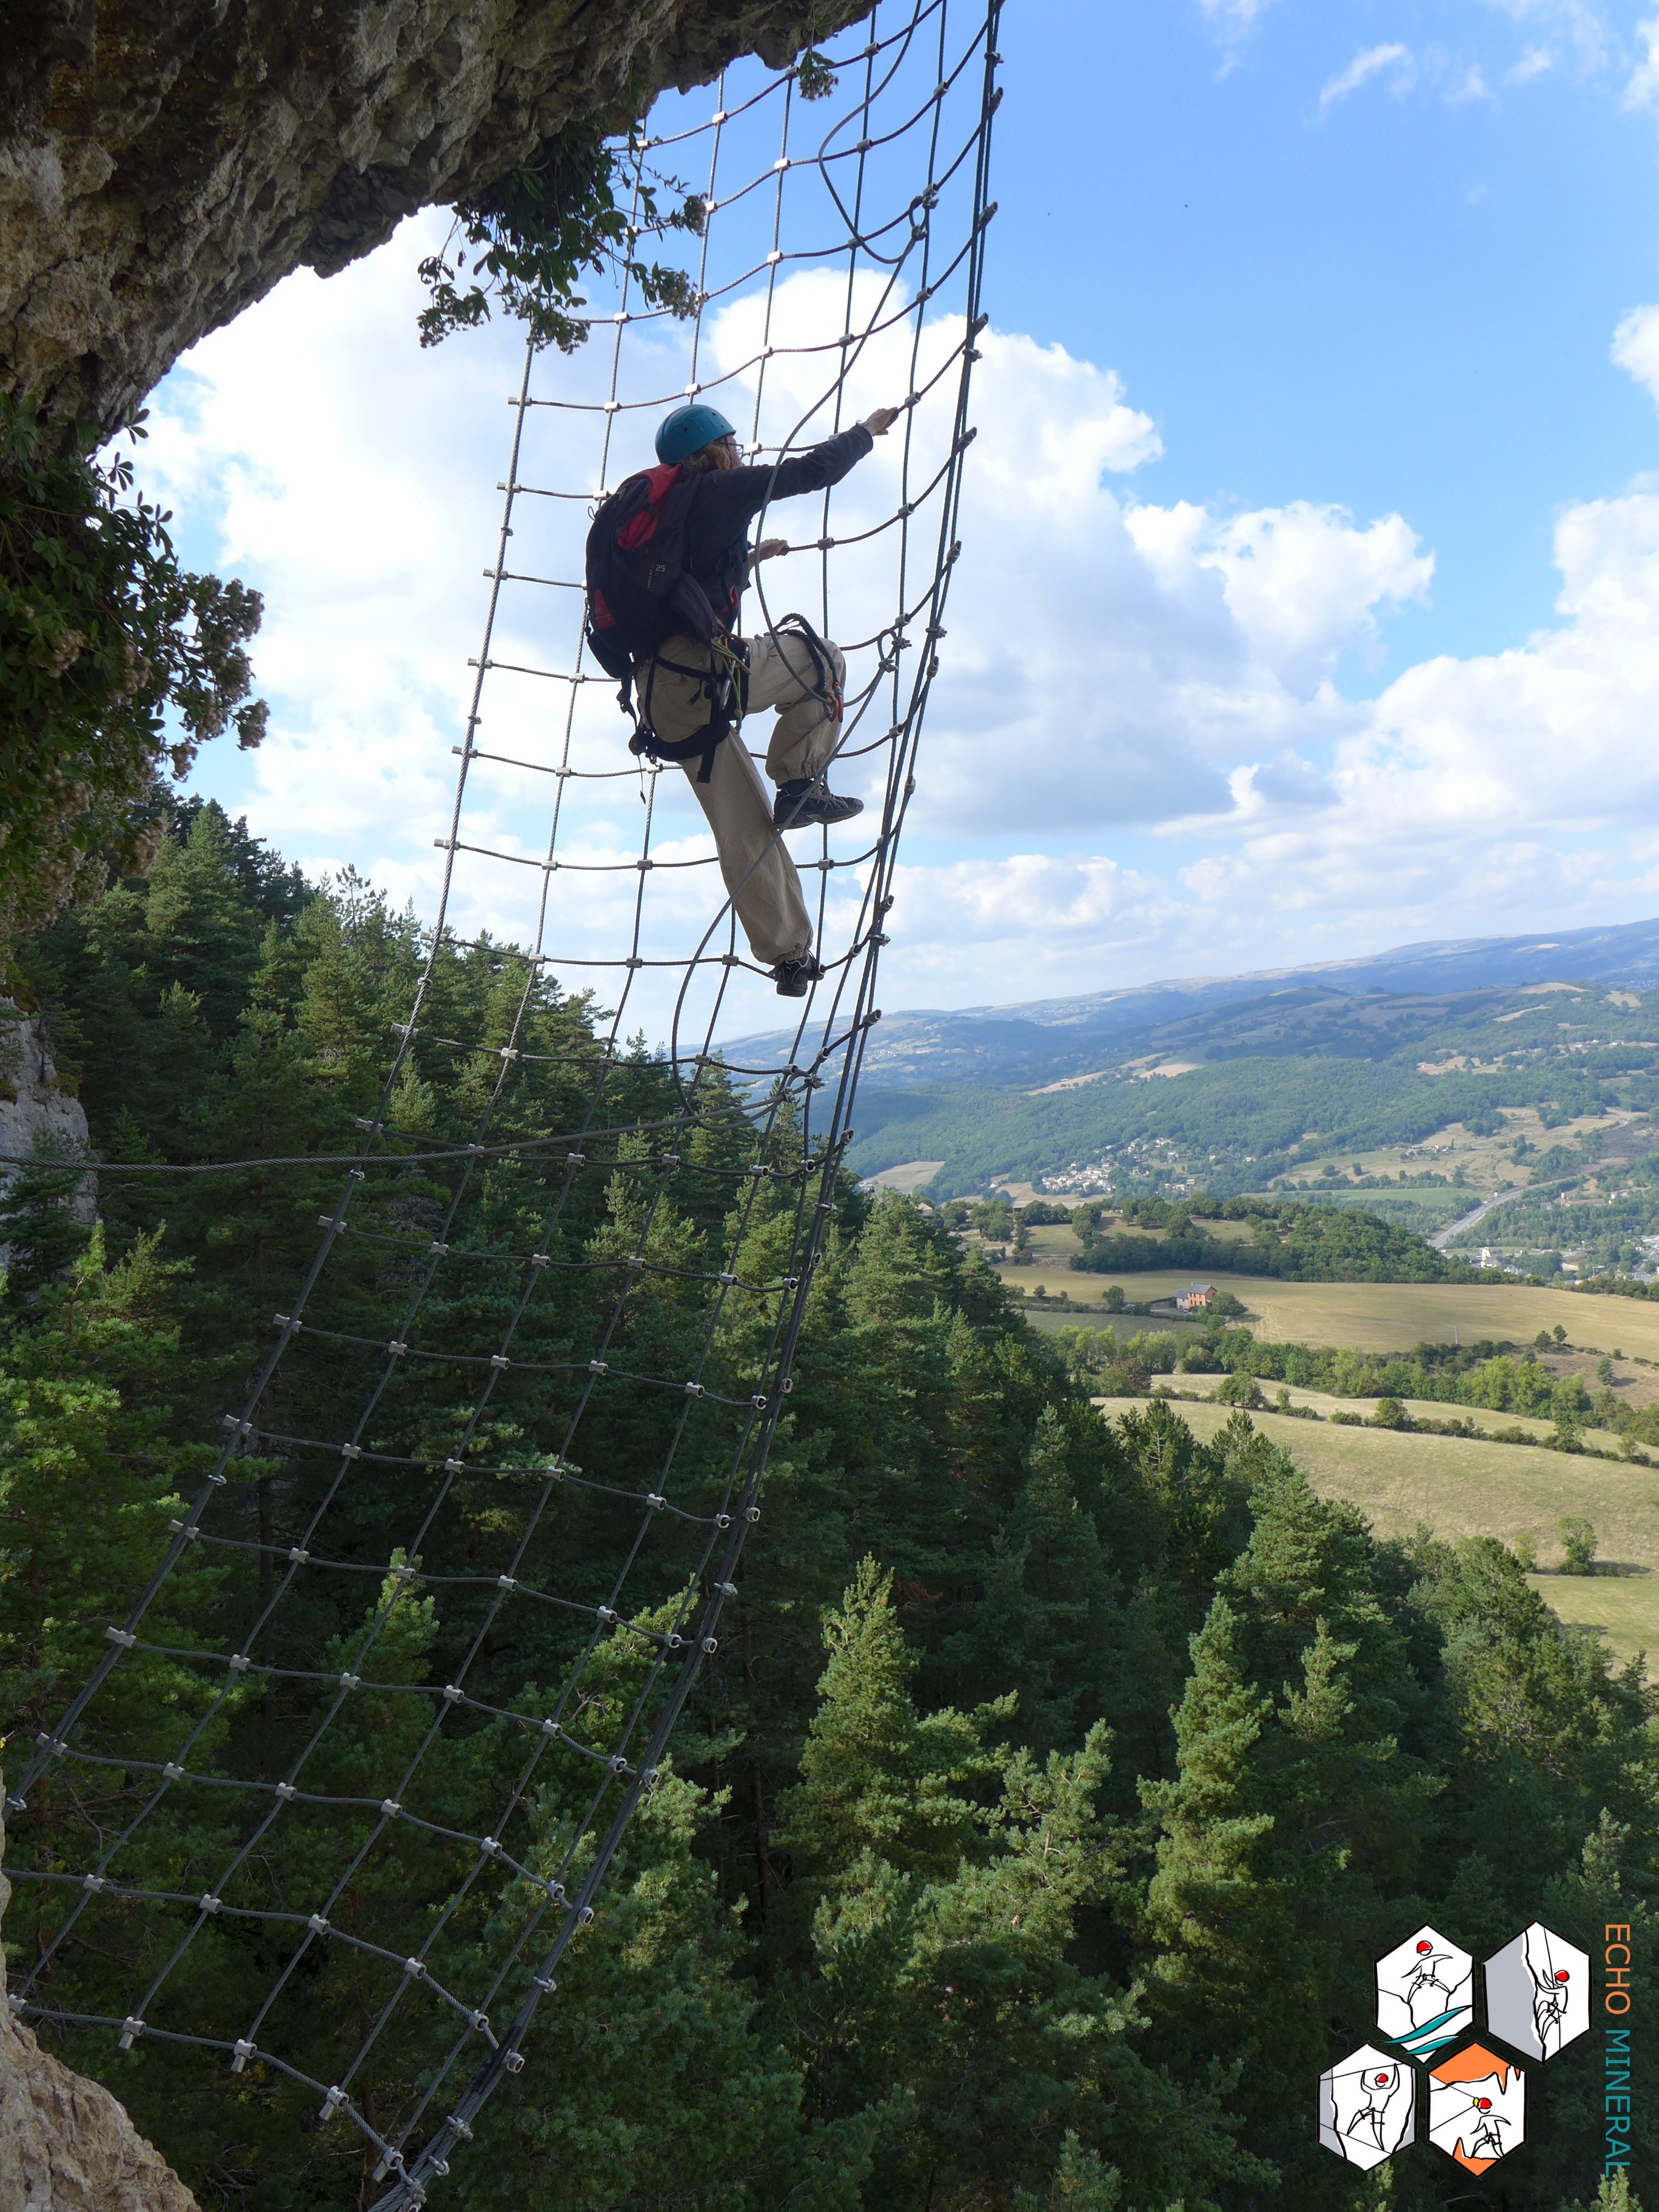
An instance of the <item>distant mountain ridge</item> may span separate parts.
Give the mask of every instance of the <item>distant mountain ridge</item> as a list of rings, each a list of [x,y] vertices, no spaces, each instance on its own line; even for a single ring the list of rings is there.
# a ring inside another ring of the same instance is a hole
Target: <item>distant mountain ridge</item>
[[[961,1083],[1038,1084],[1085,1072],[1098,1055],[1118,1060],[1133,1037],[1204,1012],[1282,994],[1316,991],[1348,998],[1375,992],[1435,996],[1559,981],[1650,987],[1659,981],[1659,918],[1623,925],[1522,936],[1421,942],[1359,959],[1255,971],[1229,977],[1200,977],[1008,1006],[897,1012],[887,1015],[870,1036],[864,1062],[864,1079],[890,1087]],[[726,1041],[722,1048],[729,1061],[754,1067],[787,1060],[793,1033],[777,1032]]]

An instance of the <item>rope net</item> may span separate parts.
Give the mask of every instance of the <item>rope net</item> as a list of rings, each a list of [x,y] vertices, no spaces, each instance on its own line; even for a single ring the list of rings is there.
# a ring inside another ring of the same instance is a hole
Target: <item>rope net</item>
[[[14,2008],[63,2034],[240,2075],[358,2136],[380,2206],[418,2204],[532,2040],[532,2023],[721,1636],[839,1181],[904,821],[953,564],[981,289],[999,0],[890,0],[834,46],[830,88],[744,64],[707,93],[658,106],[673,124],[633,150],[635,202],[666,169],[704,198],[705,222],[685,246],[696,313],[651,307],[624,271],[574,356],[530,350],[514,409],[501,520],[424,974],[390,1037],[380,1097],[255,1378],[137,1599],[19,1776],[7,1806],[16,1881],[31,1886],[33,1951],[12,1979]],[[751,459],[799,451],[882,403],[903,404],[896,429],[837,489],[763,515],[756,536],[787,529],[794,557],[756,571],[748,630],[799,610],[848,662],[836,781],[872,792],[860,821],[794,838],[824,964],[781,1051],[727,1062],[714,1039],[778,1007],[736,924],[681,768],[631,761],[611,681],[584,656],[581,545],[596,497],[643,465],[660,415],[697,394],[737,420]],[[207,1587],[229,1634],[193,1632],[192,1595]],[[398,1288],[395,1333],[374,1322],[369,1283]],[[628,1041],[642,1019],[661,1024],[665,1051]]]

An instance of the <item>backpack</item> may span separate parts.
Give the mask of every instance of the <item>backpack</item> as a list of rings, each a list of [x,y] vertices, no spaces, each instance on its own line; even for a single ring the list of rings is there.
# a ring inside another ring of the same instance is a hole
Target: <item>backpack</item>
[[[587,641],[599,665],[627,688],[637,663],[647,659],[671,634],[687,633],[708,645],[718,627],[708,595],[687,569],[686,530],[696,477],[672,464],[628,477],[598,508],[586,539]]]
[[[660,466],[626,479],[598,508],[586,538],[587,644],[598,663],[619,683],[618,702],[637,725],[629,746],[635,754],[676,761],[700,758],[700,782],[708,782],[714,752],[742,711],[741,699],[726,676],[710,675],[710,726],[702,735],[674,744],[659,739],[650,726],[648,681],[636,713],[629,695],[636,672],[653,661],[668,636],[689,634],[702,645],[712,645],[720,628],[708,595],[687,568],[686,529],[697,479],[678,465]],[[703,673],[665,662],[684,674]]]

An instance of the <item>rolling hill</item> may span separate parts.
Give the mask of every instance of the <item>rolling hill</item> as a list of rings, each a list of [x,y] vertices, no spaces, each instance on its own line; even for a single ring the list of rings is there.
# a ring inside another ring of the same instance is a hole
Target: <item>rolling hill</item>
[[[1205,1012],[1223,1012],[1244,1002],[1306,990],[1335,1002],[1373,993],[1439,997],[1475,990],[1513,989],[1562,978],[1607,984],[1659,985],[1658,920],[1549,935],[1425,942],[1358,960],[1252,972],[1231,977],[1189,979],[1006,1006],[889,1013],[873,1034],[865,1056],[866,1075],[884,1085],[962,1081],[1040,1083],[1083,1073],[1130,1048],[1130,1042]],[[752,1065],[787,1057],[793,1032],[778,1031],[728,1040],[723,1048],[731,1060]]]
[[[1506,1184],[1537,1183],[1541,1203],[1583,1182],[1597,1158],[1634,1160],[1659,1142],[1646,1117],[1659,1103],[1659,921],[1560,935],[1424,944],[1360,961],[1161,985],[1012,1007],[891,1015],[875,1031],[866,1056],[850,1165],[866,1177],[912,1162],[939,1164],[911,1178],[945,1195],[1009,1181],[1056,1191],[1206,1189],[1224,1196],[1285,1185],[1357,1204],[1417,1229],[1445,1225]],[[763,1065],[780,1041],[753,1036],[726,1046],[734,1062]],[[1465,1158],[1423,1153],[1450,1129]],[[1525,1225],[1534,1243],[1552,1226],[1530,1207]],[[1644,1214],[1622,1221],[1626,1239],[1644,1231]]]

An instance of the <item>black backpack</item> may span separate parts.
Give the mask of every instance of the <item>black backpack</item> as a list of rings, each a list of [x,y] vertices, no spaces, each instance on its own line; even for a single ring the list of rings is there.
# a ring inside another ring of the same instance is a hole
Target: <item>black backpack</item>
[[[696,757],[702,763],[699,781],[709,780],[713,753],[743,709],[724,676],[710,675],[711,724],[701,736],[673,744],[658,739],[649,723],[649,684],[645,684],[637,714],[629,696],[634,681],[670,635],[690,635],[703,646],[713,643],[720,627],[708,595],[687,568],[686,528],[696,486],[696,476],[673,464],[629,477],[598,507],[586,539],[587,645],[601,666],[619,682],[618,702],[637,723],[629,745],[635,753],[678,761]],[[684,674],[704,673],[665,662]]]
[[[628,477],[599,507],[586,538],[587,641],[600,665],[626,687],[636,665],[650,658],[670,635],[689,634],[705,645],[714,639],[718,623],[707,594],[687,569],[686,529],[697,478],[673,464]]]

